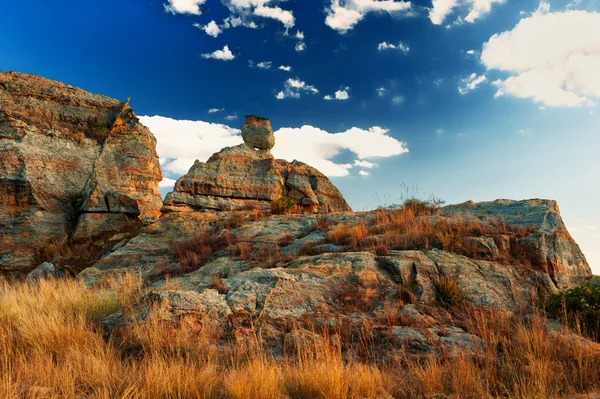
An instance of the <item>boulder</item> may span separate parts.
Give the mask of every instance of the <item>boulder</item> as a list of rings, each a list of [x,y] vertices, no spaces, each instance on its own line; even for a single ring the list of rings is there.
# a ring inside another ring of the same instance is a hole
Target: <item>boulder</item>
[[[55,277],[56,273],[56,270],[53,264],[48,262],[44,262],[37,267],[35,269],[28,273],[26,279],[29,281],[51,278]]]
[[[246,124],[241,128],[242,132],[242,136],[244,143],[253,148],[261,150],[269,151],[275,146],[275,137],[269,119],[260,117],[254,115],[246,116]]]
[[[133,235],[141,226],[158,219],[162,203],[158,187],[162,177],[156,150],[156,140],[150,131],[139,122],[129,103],[90,93],[68,85],[37,76],[11,73],[0,73],[0,232],[0,271],[28,271],[43,261],[53,259],[65,243],[73,241],[99,246],[111,236],[125,232]]]

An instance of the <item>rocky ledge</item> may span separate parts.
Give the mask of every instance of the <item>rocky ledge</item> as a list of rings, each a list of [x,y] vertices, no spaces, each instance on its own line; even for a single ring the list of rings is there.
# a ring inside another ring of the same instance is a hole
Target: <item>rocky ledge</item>
[[[269,119],[251,115],[246,118],[246,123],[242,128],[243,144],[226,148],[211,156],[207,162],[196,161],[188,173],[177,181],[173,192],[169,193],[165,200],[163,212],[177,212],[203,209],[211,211],[238,210],[250,207],[267,209],[273,206],[288,208],[296,207],[296,212],[305,213],[326,213],[352,210],[339,191],[328,178],[317,170],[299,161],[288,162],[283,160],[276,160],[269,151],[276,143]]]
[[[159,218],[162,203],[158,187],[162,176],[156,151],[156,140],[150,131],[139,122],[129,103],[94,94],[54,81],[35,76],[13,73],[0,73],[0,271],[25,271],[53,258],[48,252],[61,252],[69,243],[80,242],[88,246],[102,247],[108,240],[118,241],[131,236],[142,226]]]

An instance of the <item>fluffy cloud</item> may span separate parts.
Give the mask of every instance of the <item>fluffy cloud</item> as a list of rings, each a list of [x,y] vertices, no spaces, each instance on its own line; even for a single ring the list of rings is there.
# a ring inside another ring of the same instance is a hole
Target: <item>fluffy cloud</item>
[[[327,16],[325,22],[329,27],[343,34],[352,28],[369,13],[376,12],[399,13],[407,13],[411,8],[411,4],[409,1],[397,0],[331,0],[331,4],[326,10]]]
[[[432,0],[432,7],[429,11],[429,18],[433,24],[440,25],[444,23],[445,19],[457,9],[465,10],[467,16],[459,16],[457,20],[453,23],[458,24],[464,22],[473,23],[477,20],[490,12],[494,4],[499,4],[504,3],[505,0]]]
[[[225,110],[225,108],[210,108],[208,112],[212,114],[213,113],[221,112]]]
[[[197,23],[194,24],[194,27],[203,30],[206,34],[215,38],[219,36],[223,31],[219,25],[213,20],[206,25],[202,25]]]
[[[327,95],[323,98],[326,100],[347,100],[351,97],[350,96],[348,92],[350,89],[349,87],[345,87],[340,90],[337,90],[334,95],[335,96]]]
[[[410,50],[409,46],[404,43],[401,41],[396,45],[392,43],[388,43],[384,41],[385,42],[379,43],[378,48],[377,46],[378,51],[391,50],[398,50],[405,54],[407,54]]]
[[[475,73],[472,73],[469,77],[461,79],[461,83],[458,88],[459,94],[464,95],[476,89],[480,84],[484,83],[488,78],[484,75],[479,76]]]
[[[348,176],[352,167],[371,168],[377,165],[367,160],[395,156],[408,152],[406,144],[390,136],[388,130],[378,127],[373,127],[367,130],[354,127],[339,133],[330,133],[315,127],[306,125],[299,128],[282,128],[275,132],[276,144],[272,151],[275,157],[291,161],[295,159],[305,162],[329,176]],[[143,116],[139,118],[144,125],[148,126],[157,138],[157,148],[163,170],[169,176],[161,183],[161,187],[168,187],[174,179],[186,173],[196,160],[205,161],[214,153],[225,147],[242,143],[240,131],[225,125],[198,121],[176,120],[160,116]],[[333,159],[343,151],[348,151],[354,155],[355,159],[352,164],[336,163]]]
[[[193,164],[196,159],[206,160],[214,153],[224,147],[236,145],[242,142],[240,131],[225,125],[200,121],[176,120],[160,116],[142,116],[139,120],[153,132],[157,140],[157,151],[160,157],[164,162],[162,168],[164,172],[180,175],[186,173]]]
[[[255,24],[253,20],[256,17],[268,18],[276,20],[282,23],[286,29],[292,28],[295,24],[295,18],[292,12],[281,8],[275,5],[279,0],[222,0],[222,2],[229,10],[231,14],[229,18],[235,20],[236,25],[230,24],[233,26],[247,26],[251,24]]]
[[[175,14],[186,14],[201,15],[202,13],[200,8],[207,0],[168,0],[168,4],[164,4],[165,11]]]
[[[176,179],[166,178],[167,177],[163,178],[159,184],[158,183],[159,188],[173,188],[176,182]]]
[[[354,166],[366,168],[370,169],[379,166],[376,164],[368,161],[360,160],[355,160],[354,165]]]
[[[336,163],[332,160],[342,151],[346,150],[356,155],[358,161],[382,157],[389,157],[409,152],[405,144],[388,135],[388,130],[380,127],[373,127],[367,130],[354,127],[341,133],[330,133],[315,127],[306,125],[299,128],[282,128],[275,133],[276,143],[272,153],[277,157],[289,160],[296,159],[307,163],[329,176],[348,176],[353,165]]]
[[[292,68],[291,66],[287,66],[281,65],[278,69],[288,72],[289,72],[293,69]]]
[[[385,95],[387,90],[386,91],[385,87],[378,87],[380,88],[376,88],[377,95],[380,97],[384,96]]]
[[[298,98],[304,93],[315,94],[319,92],[314,86],[306,84],[305,82],[298,79],[294,79],[288,78],[284,83],[284,89],[275,95],[277,99],[292,98]]]
[[[202,54],[202,57],[206,59],[214,59],[228,61],[233,60],[235,57],[226,44],[222,50],[217,50],[212,53]]]
[[[591,105],[594,98],[600,97],[600,24],[600,14],[596,12],[572,11],[549,13],[548,7],[540,7],[534,14],[521,20],[512,30],[493,35],[483,46],[481,61],[489,70],[497,70],[510,73],[510,77],[493,82],[498,88],[496,96],[512,95],[521,98],[528,98],[543,106],[556,107],[571,107]]]
[[[359,175],[362,176],[368,176],[371,174],[367,171],[361,170],[360,172],[359,170]]]

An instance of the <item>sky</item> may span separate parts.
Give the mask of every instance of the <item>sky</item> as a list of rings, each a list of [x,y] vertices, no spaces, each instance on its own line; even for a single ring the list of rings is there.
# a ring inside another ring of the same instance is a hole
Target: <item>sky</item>
[[[600,0],[244,0],[146,0],[60,1],[23,0],[3,3],[0,30],[0,70],[37,74],[122,100],[129,98],[135,111],[156,136],[163,174],[162,193],[168,192],[177,178],[186,173],[196,159],[203,161],[223,147],[242,143],[239,129],[248,113],[270,118],[276,134],[275,157],[307,162],[329,176],[355,210],[365,210],[400,202],[407,196],[434,196],[452,204],[472,200],[547,198],[557,200],[567,227],[581,247],[595,273],[600,275],[600,154],[600,72]]]

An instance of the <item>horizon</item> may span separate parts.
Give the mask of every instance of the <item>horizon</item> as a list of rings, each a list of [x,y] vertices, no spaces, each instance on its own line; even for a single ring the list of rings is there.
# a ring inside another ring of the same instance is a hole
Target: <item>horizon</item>
[[[593,179],[600,168],[597,101],[600,97],[600,7],[595,0],[553,1],[470,0],[460,3],[455,0],[382,1],[362,0],[322,0],[313,3],[271,0],[180,0],[119,2],[111,0],[96,5],[67,0],[59,12],[53,4],[36,0],[26,5],[15,3],[4,5],[5,21],[0,28],[0,69],[36,74],[121,100],[131,97],[132,108],[155,135],[163,173],[162,194],[199,159],[203,161],[221,148],[241,143],[240,130],[244,115],[254,114],[270,118],[277,138],[273,154],[280,159],[304,161],[329,176],[356,212],[396,203],[410,196],[443,198],[448,204],[468,201],[543,198],[557,201],[567,228],[581,248],[595,274],[600,274],[600,211],[596,204],[600,189]]]

